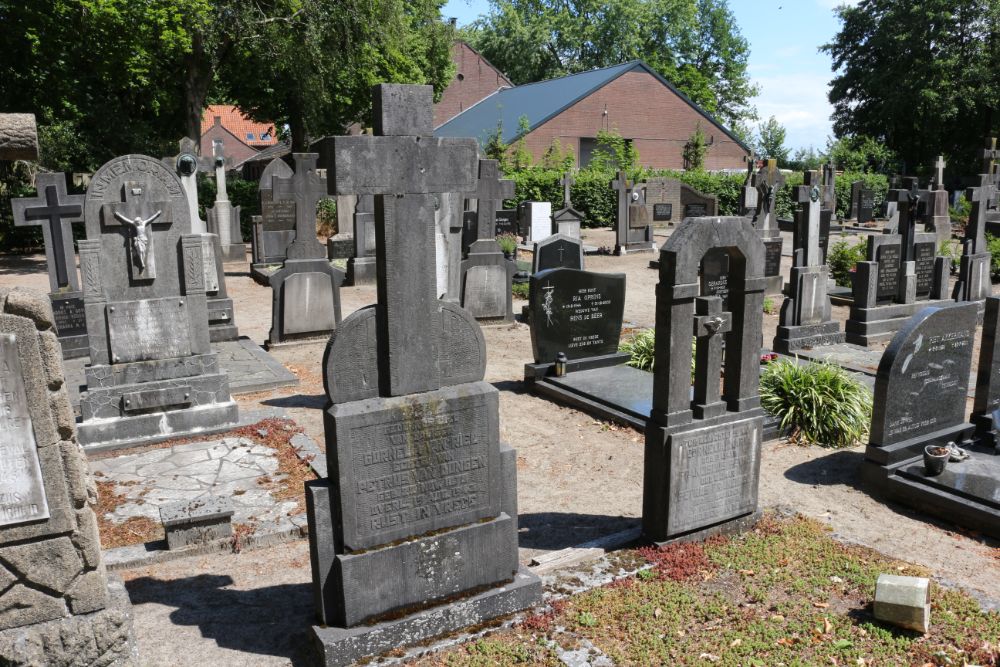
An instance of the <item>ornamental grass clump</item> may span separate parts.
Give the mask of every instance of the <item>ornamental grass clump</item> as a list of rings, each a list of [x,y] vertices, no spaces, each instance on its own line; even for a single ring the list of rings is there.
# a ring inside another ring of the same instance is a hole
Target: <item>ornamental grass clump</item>
[[[865,385],[838,366],[828,363],[799,364],[792,360],[784,359],[768,364],[762,371],[760,383],[761,406],[780,421],[780,429],[794,442],[834,448],[850,447],[864,440],[868,433],[872,412],[872,394]]]
[[[641,370],[652,371],[654,366],[655,330],[651,328],[633,333],[627,340],[620,342],[619,351],[631,355],[626,364]]]

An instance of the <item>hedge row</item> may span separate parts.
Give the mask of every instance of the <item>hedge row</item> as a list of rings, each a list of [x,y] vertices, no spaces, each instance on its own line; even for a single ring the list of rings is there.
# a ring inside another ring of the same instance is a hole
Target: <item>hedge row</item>
[[[571,198],[575,209],[583,215],[585,227],[613,226],[616,220],[617,193],[610,185],[617,175],[613,172],[586,169],[577,173],[575,182],[571,189]],[[699,191],[718,196],[719,215],[736,215],[740,192],[745,178],[744,174],[727,174],[698,171],[683,172],[644,169],[629,175],[632,180],[660,176],[678,179]],[[563,207],[563,187],[559,184],[563,174],[558,170],[530,167],[505,175],[515,182],[515,197],[505,202],[505,207],[512,208],[523,201],[549,201],[555,211]],[[885,199],[888,189],[888,178],[879,174],[845,173],[838,176],[835,186],[837,202],[837,216],[846,218],[850,207],[851,183],[860,179],[875,192],[875,201],[877,205]],[[779,218],[791,218],[794,207],[794,187],[803,184],[802,173],[787,174],[785,186],[776,194],[775,208]]]

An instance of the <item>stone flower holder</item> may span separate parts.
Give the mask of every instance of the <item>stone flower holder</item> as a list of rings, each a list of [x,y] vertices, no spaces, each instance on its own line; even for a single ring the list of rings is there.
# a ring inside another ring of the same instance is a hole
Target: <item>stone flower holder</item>
[[[944,470],[951,454],[950,450],[946,447],[938,445],[927,445],[924,449],[923,457],[925,472],[926,476],[936,476],[941,474]]]

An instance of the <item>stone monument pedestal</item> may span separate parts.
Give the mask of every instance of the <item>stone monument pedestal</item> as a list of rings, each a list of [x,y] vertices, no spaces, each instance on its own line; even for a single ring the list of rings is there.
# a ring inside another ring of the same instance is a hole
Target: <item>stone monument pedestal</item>
[[[269,282],[272,289],[272,326],[264,348],[269,349],[282,345],[297,344],[328,338],[341,319],[340,287],[344,281],[344,272],[330,265],[329,259],[315,259],[287,260],[282,268],[270,276]]]
[[[343,234],[339,233],[334,236],[327,239],[327,256],[329,260],[342,259],[349,259],[353,256],[354,250],[354,239],[352,234]]]
[[[368,284],[374,284],[376,281],[376,257],[372,256],[364,257],[355,257],[350,258],[347,263],[347,267],[346,280],[348,284],[354,286]]]

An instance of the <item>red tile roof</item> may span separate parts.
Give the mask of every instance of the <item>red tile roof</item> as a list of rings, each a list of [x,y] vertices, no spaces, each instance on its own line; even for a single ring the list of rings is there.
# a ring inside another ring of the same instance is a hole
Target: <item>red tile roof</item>
[[[221,119],[221,125],[240,140],[248,145],[256,147],[266,147],[278,143],[273,123],[261,123],[246,119],[238,107],[227,105],[209,105],[203,113],[201,124],[201,133],[203,134],[214,125],[216,116]],[[249,139],[247,135],[252,135],[254,139]],[[266,139],[260,139],[266,135]]]

